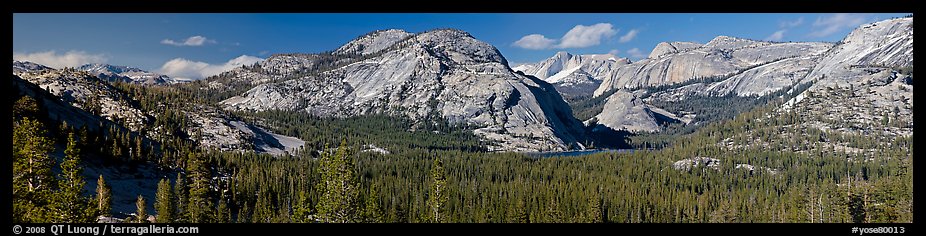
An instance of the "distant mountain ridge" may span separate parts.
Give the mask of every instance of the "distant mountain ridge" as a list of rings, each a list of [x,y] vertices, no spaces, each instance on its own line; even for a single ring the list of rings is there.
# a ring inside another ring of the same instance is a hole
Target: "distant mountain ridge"
[[[78,70],[86,71],[99,78],[114,82],[114,81],[151,85],[156,84],[160,85],[165,84],[171,84],[181,82],[180,80],[175,80],[167,76],[139,69],[133,67],[94,63],[95,64],[87,64],[77,67]]]

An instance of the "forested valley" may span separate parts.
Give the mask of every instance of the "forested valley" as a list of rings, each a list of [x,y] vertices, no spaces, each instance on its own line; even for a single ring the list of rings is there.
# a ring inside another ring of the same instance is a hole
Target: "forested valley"
[[[80,159],[99,158],[114,166],[155,163],[172,176],[160,180],[155,199],[138,198],[140,209],[122,219],[127,222],[288,222],[303,223],[326,222],[912,222],[912,138],[898,137],[887,146],[854,136],[829,137],[819,130],[791,130],[798,135],[777,135],[779,128],[802,122],[802,114],[765,116],[783,101],[775,100],[728,119],[710,123],[688,134],[680,134],[665,148],[621,153],[602,153],[584,156],[543,158],[527,154],[485,152],[479,139],[466,128],[438,122],[419,124],[383,115],[354,118],[320,118],[285,112],[242,113],[237,115],[259,121],[278,132],[303,138],[307,142],[305,150],[281,156],[199,149],[196,143],[181,140],[147,140],[134,133],[117,128],[90,131],[45,117],[42,105],[32,97],[15,95],[13,99],[14,222],[96,222],[99,216],[114,215],[109,205],[111,191],[128,191],[106,185],[106,176],[99,176],[97,190],[85,195]],[[171,115],[169,107],[143,104],[159,101],[178,106],[185,104],[184,95],[165,88],[119,85],[146,108]],[[877,150],[875,157],[823,147],[807,147],[822,138],[841,141],[849,146]],[[169,128],[185,126],[185,121],[166,114],[154,122]],[[714,158],[720,163],[695,164],[679,169],[678,161],[701,157]],[[389,154],[368,151],[370,143],[386,148]]]

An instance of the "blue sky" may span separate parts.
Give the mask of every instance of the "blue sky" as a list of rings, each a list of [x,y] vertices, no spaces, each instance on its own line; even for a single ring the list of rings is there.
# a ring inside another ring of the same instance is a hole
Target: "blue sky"
[[[458,28],[469,32],[474,36],[497,47],[512,64],[541,61],[559,51],[581,54],[616,52],[618,57],[628,57],[635,60],[648,55],[655,45],[664,41],[690,41],[704,43],[719,35],[725,35],[752,39],[782,41],[839,41],[858,25],[908,14],[658,14],[644,13],[622,14],[548,14],[532,13],[506,14],[413,14],[388,13],[381,14],[82,14],[13,14],[13,46],[14,58],[34,61],[55,67],[70,66],[93,62],[132,66],[179,77],[203,77],[243,63],[250,63],[277,53],[313,53],[332,50],[352,39],[373,30],[395,28],[416,32],[439,28]]]

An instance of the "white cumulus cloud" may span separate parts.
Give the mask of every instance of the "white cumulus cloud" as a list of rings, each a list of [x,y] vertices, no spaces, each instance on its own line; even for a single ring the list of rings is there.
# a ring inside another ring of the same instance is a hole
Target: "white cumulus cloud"
[[[648,55],[644,55],[642,51],[638,48],[633,48],[627,51],[628,55],[630,55],[631,58],[635,58],[637,59],[646,57]]]
[[[600,45],[602,40],[612,37],[617,34],[618,30],[613,29],[612,25],[608,23],[600,23],[589,26],[581,25],[575,26],[559,39],[552,39],[540,34],[533,34],[527,35],[511,44],[513,46],[526,49],[537,50],[556,48],[582,48]]]
[[[636,29],[632,29],[623,36],[620,37],[619,40],[620,43],[625,43],[630,41],[634,39],[637,35],[639,31]]]
[[[610,50],[608,53],[612,55],[616,55],[615,56],[619,54],[620,52],[620,50],[616,49],[612,49],[614,50]]]
[[[780,41],[784,37],[784,33],[788,30],[778,30],[769,36],[764,39],[767,41]]]
[[[591,26],[577,25],[569,31],[562,37],[561,41],[557,46],[557,48],[581,48],[599,45],[603,38],[609,38],[617,34],[618,31],[614,30],[612,25],[608,23],[599,23]]]
[[[186,39],[181,42],[179,41],[175,41],[171,39],[164,39],[160,42],[163,44],[177,46],[201,46],[205,44],[206,43],[217,43],[215,42],[217,41],[206,38],[207,37],[196,35],[198,36],[192,36]]]
[[[550,48],[554,44],[556,40],[546,38],[545,36],[538,34],[530,34],[532,35],[527,35],[512,44],[514,46],[526,49],[538,50]]]
[[[168,76],[181,79],[200,79],[219,74],[244,65],[250,65],[264,60],[264,59],[247,55],[243,55],[222,64],[211,64],[204,62],[190,60],[182,58],[176,58],[166,62],[161,68],[159,72]]]
[[[71,50],[63,54],[59,54],[54,51],[39,52],[33,53],[13,53],[13,60],[22,61],[27,61],[48,66],[54,68],[75,67],[86,64],[93,63],[104,63],[107,61],[107,57],[102,54],[92,54],[82,51]]]
[[[813,31],[809,35],[813,37],[825,37],[844,29],[849,29],[857,27],[865,22],[865,15],[859,14],[839,13],[841,14],[835,14],[824,17],[818,17],[816,21],[813,24]]]
[[[804,21],[804,17],[799,17],[798,19],[791,21],[784,20],[780,22],[779,27],[782,28],[793,28],[802,25]]]

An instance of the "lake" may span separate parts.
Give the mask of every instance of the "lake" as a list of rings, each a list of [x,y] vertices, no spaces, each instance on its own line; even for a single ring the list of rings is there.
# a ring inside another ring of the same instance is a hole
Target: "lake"
[[[551,157],[570,157],[581,156],[599,153],[605,152],[614,153],[633,152],[635,149],[592,149],[590,150],[576,150],[572,151],[552,152],[545,152],[527,153],[527,155],[538,157],[546,158]]]

